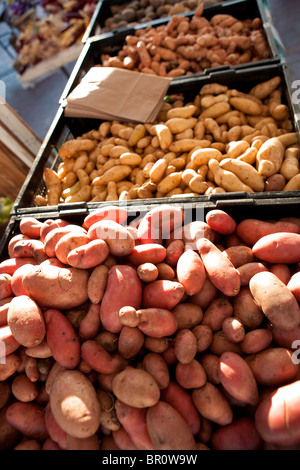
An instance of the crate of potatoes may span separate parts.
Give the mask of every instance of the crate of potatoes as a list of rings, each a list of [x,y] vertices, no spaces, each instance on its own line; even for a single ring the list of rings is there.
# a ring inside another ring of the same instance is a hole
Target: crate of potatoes
[[[201,201],[211,194],[222,193],[227,196],[233,193],[241,193],[243,197],[266,197],[275,191],[284,197],[291,192],[296,197],[299,193],[299,124],[297,119],[299,105],[294,103],[288,72],[285,66],[274,64],[268,66],[234,71],[217,72],[197,78],[191,77],[175,84],[171,83],[156,120],[152,123],[109,121],[66,117],[61,106],[14,206],[15,212],[30,210],[34,207],[46,207],[67,203],[85,202],[89,205],[98,202],[117,201],[129,201],[133,204],[142,200],[158,199],[165,202],[173,202],[177,198],[187,198],[194,197]]]
[[[299,366],[300,290],[300,239],[299,198],[274,198],[247,202],[236,199],[187,205],[141,204],[135,208],[118,207],[107,204],[92,211],[83,204],[75,209],[68,208],[13,218],[0,259],[1,294],[0,327],[1,352],[0,373],[0,450],[110,450],[110,458],[117,459],[121,451],[147,451],[147,457],[160,451],[237,450],[270,450],[299,449],[299,429],[296,425],[300,412]]]
[[[137,1],[111,0],[103,0],[98,3],[92,18],[82,40],[85,42],[89,38],[96,35],[134,26],[141,23],[147,23],[159,19],[169,17],[180,14],[188,13],[196,9],[198,5],[203,3],[205,7],[222,3],[222,0],[186,0],[182,1],[174,0],[141,0]]]

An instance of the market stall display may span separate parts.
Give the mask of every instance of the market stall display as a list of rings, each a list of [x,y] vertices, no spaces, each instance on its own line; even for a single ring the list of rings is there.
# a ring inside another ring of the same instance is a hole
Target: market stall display
[[[299,102],[295,100],[287,66],[277,56],[269,29],[261,18],[252,17],[245,29],[263,38],[263,52],[241,64],[210,63],[205,68],[171,78],[157,115],[149,122],[117,118],[118,107],[102,111],[114,116],[112,120],[86,117],[93,101],[89,95],[89,109],[83,99],[68,116],[68,98],[88,71],[101,69],[97,60],[104,55],[104,45],[112,62],[120,48],[119,31],[88,39],[64,93],[56,115],[13,206],[0,246],[0,450],[90,450],[115,452],[130,451],[164,452],[212,450],[299,450],[300,429],[299,336],[300,323]],[[218,36],[225,41],[230,36],[229,54],[238,55],[239,33],[232,44],[232,25],[237,33],[244,32],[250,5],[261,12],[259,0],[235,0],[221,3],[221,8],[234,8],[243,17],[218,13],[213,6],[208,19],[230,35]],[[204,19],[198,8],[193,13],[174,15],[162,27]],[[132,38],[154,33],[154,23],[133,28]],[[141,96],[129,96],[136,107],[145,105]],[[147,59],[146,49],[142,46],[136,60]],[[219,52],[217,43],[210,52]],[[155,78],[148,68],[147,78]],[[101,99],[96,109],[101,114]],[[85,110],[79,118],[75,112]]]

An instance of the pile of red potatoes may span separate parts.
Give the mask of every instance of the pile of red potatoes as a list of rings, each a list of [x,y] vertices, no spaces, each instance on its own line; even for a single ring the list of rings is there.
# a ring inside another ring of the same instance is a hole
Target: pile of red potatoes
[[[300,217],[287,217],[276,220],[245,219],[239,222],[222,209],[211,209],[201,220],[185,221],[183,207],[165,204],[157,206],[131,221],[126,206],[104,206],[88,213],[81,225],[61,219],[40,220],[27,216],[20,219],[19,233],[10,238],[7,257],[0,264],[0,450],[243,450],[298,449],[300,442],[300,369],[297,349],[300,345]]]

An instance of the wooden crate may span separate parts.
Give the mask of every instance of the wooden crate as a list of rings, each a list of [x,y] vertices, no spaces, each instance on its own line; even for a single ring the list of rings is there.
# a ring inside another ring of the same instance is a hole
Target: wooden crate
[[[29,170],[33,163],[36,155],[41,145],[41,140],[17,113],[6,103],[2,101],[0,104],[0,189],[0,195],[6,196],[12,199],[16,198],[24,182]]]

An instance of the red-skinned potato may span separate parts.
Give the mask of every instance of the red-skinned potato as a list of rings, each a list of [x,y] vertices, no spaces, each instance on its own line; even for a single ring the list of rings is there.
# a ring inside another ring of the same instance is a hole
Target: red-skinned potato
[[[183,364],[187,364],[191,362],[194,358],[197,352],[197,341],[195,336],[191,330],[187,329],[182,329],[177,332],[175,338],[174,349],[175,355],[178,361]]]
[[[40,230],[40,241],[44,243],[46,235],[52,230],[55,228],[63,227],[70,224],[66,220],[60,219],[48,219],[42,223],[42,226]]]
[[[112,383],[113,392],[120,401],[131,406],[139,408],[152,407],[158,402],[160,395],[160,389],[155,379],[147,372],[142,369],[137,369],[131,366],[129,366],[114,376]]]
[[[258,384],[267,387],[276,387],[284,385],[295,380],[297,375],[299,372],[299,364],[294,360],[292,351],[289,349],[281,347],[270,347],[253,355],[248,355],[245,359],[252,371]]]
[[[271,265],[269,270],[279,278],[283,283],[287,285],[291,277],[291,270],[289,266],[289,265],[281,263],[277,263],[279,264],[275,264]]]
[[[300,309],[296,299],[285,284],[275,275],[270,272],[261,272],[252,277],[249,283],[249,287],[255,301],[260,308],[271,323],[280,328],[288,330],[291,330],[298,326],[300,322]]]
[[[206,238],[200,238],[197,242],[197,248],[199,252],[208,276],[213,284],[224,294],[229,296],[233,296],[237,295],[240,289],[240,275],[229,259],[224,255],[216,245]]]
[[[230,395],[243,403],[252,405],[253,406],[257,406],[259,399],[259,394],[255,378],[252,371],[243,358],[234,352],[225,352],[220,356],[219,363],[219,375],[221,384]]]
[[[236,318],[232,317],[231,317],[224,319],[224,320],[222,324],[222,330],[226,337],[232,342],[239,343],[244,339],[245,335],[245,330],[244,326],[240,320]]]
[[[182,284],[176,281],[164,280],[156,280],[149,283],[143,288],[142,300],[143,308],[160,308],[164,309],[171,310],[181,301],[185,293],[184,288]]]
[[[153,353],[148,353],[144,356],[143,361],[143,368],[153,376],[158,384],[161,390],[165,389],[169,385],[170,377],[169,370],[167,365],[163,357],[159,354],[151,352]]]
[[[242,286],[239,293],[233,300],[233,315],[241,321],[244,326],[250,330],[257,328],[261,325],[264,319],[264,314],[260,308],[256,303],[252,295],[248,286]]]
[[[154,450],[154,447],[149,435],[146,422],[146,418],[147,408],[137,408],[124,403],[117,399],[115,403],[116,415],[122,425],[126,431],[129,435],[133,442],[139,450]]]
[[[207,381],[203,387],[196,389],[192,390],[192,399],[194,403],[200,414],[213,422],[223,426],[232,422],[233,416],[233,412],[231,408],[229,403],[225,397],[217,387],[211,383]]]
[[[9,406],[6,411],[6,418],[9,424],[13,426],[19,431],[26,437],[36,439],[39,441],[44,441],[48,437],[48,433],[46,427],[43,407],[35,403],[25,403],[18,401],[16,401]]]
[[[22,345],[26,347],[30,347],[35,346],[41,343],[45,336],[46,331],[44,318],[41,310],[37,303],[32,300],[31,298],[26,295],[22,295],[13,298],[10,303],[7,317],[8,325],[10,328],[15,339]]]
[[[241,342],[240,345],[243,353],[248,354],[254,354],[263,350],[267,348],[271,343],[273,339],[272,333],[269,329],[265,328],[258,328],[247,332],[244,338]]]
[[[182,329],[184,328],[191,329],[197,325],[202,321],[203,317],[203,312],[202,308],[198,305],[188,301],[181,303],[177,304],[172,310],[172,314],[173,314],[176,320],[178,325],[178,329]]]
[[[128,257],[129,262],[137,266],[144,263],[151,263],[156,264],[160,263],[165,259],[166,255],[166,251],[165,247],[160,244],[156,243],[147,243],[149,244],[136,245],[131,252]]]
[[[21,361],[17,353],[10,353],[12,354],[7,354],[5,357],[5,362],[2,361],[0,364],[0,381],[4,381],[6,380],[14,374],[18,369],[21,363]]]
[[[67,445],[66,450],[89,451],[95,451],[100,449],[100,444],[98,435],[96,433],[86,438],[79,438],[68,435],[67,436]]]
[[[125,306],[130,306],[136,309],[140,308],[142,299],[142,285],[135,269],[130,266],[124,265],[115,265],[110,270],[108,276],[106,289],[101,303],[100,316],[103,327],[107,330],[114,333],[119,333],[123,325],[120,321],[118,313],[121,308]],[[118,292],[117,296],[114,294]]]
[[[11,285],[12,280],[12,276],[11,276],[7,274],[0,274],[0,300],[5,299],[3,298],[11,297],[13,293]]]
[[[9,258],[7,259],[6,259],[0,263],[0,274],[8,274],[12,276],[17,269],[24,265],[29,264],[33,265],[34,266],[37,264],[34,258]]]
[[[0,327],[5,326],[7,326],[7,315],[10,302],[11,301],[13,297],[7,297],[9,298],[2,299],[0,302]]]
[[[188,249],[182,254],[178,260],[176,268],[177,276],[178,280],[183,286],[185,290],[186,294],[190,296],[195,294],[201,290],[204,284],[206,276],[205,268],[203,263],[199,255],[194,250]]]
[[[109,248],[111,255],[116,256],[125,256],[129,255],[135,246],[135,240],[132,234],[123,226],[112,220],[102,220],[97,222],[90,226],[88,230],[88,236],[90,240],[100,239],[104,240],[107,244]]]
[[[201,387],[205,384],[207,379],[205,371],[202,365],[196,359],[192,359],[190,362],[186,363],[178,362],[175,369],[175,373],[176,379],[179,385],[185,389],[192,389]]]
[[[20,220],[19,229],[22,234],[27,236],[30,238],[39,238],[40,236],[41,229],[43,225],[44,224],[36,219],[37,218],[31,217],[25,217]]]
[[[29,378],[24,374],[18,374],[13,380],[11,386],[12,393],[16,399],[22,402],[29,402],[34,401],[37,397],[39,392],[39,388],[37,383],[31,382]]]
[[[154,446],[155,450],[196,450],[196,443],[193,435],[187,422],[181,414],[173,407],[168,403],[163,401],[159,401],[156,404],[148,409],[146,418],[148,431]],[[174,429],[177,429],[176,433],[174,433]]]
[[[54,309],[49,309],[44,312],[44,316],[46,327],[46,340],[48,345],[55,360],[62,366],[69,369],[73,369],[78,366],[80,359],[80,344],[72,325],[65,315],[61,311]]]
[[[188,424],[193,435],[197,435],[201,427],[201,421],[200,416],[192,400],[189,392],[183,388],[175,381],[170,381],[169,386],[161,391],[161,400],[165,401],[178,411],[184,418]]]
[[[88,235],[79,230],[72,230],[71,232],[67,233],[62,237],[60,239],[57,243],[55,247],[55,254],[58,259],[64,264],[68,264],[68,256],[70,252],[77,248],[87,244],[89,241]]]
[[[11,328],[7,325],[6,325],[0,328],[0,337],[1,353],[0,358],[4,355],[6,356],[14,352],[19,348],[20,344],[16,339],[12,333]]]
[[[55,228],[47,233],[44,240],[44,249],[45,253],[50,257],[48,258],[52,258],[56,257],[55,249],[57,244],[61,238],[65,235],[74,231],[78,232],[79,231],[84,234],[86,234],[86,230],[79,226],[79,225],[72,224],[69,224],[61,226]]]
[[[252,262],[246,263],[238,267],[237,269],[240,275],[241,286],[248,286],[250,280],[253,275],[259,272],[266,271],[268,271],[268,268],[262,263],[256,261]]]
[[[197,242],[199,239],[206,238],[212,242],[215,242],[217,235],[215,231],[211,229],[207,223],[201,220],[197,220],[188,223],[183,226],[176,229],[174,231],[171,235],[170,240],[175,240],[179,239],[183,241],[185,245],[185,249],[187,247],[193,250],[197,250]]]
[[[126,430],[122,427],[121,428],[117,430],[112,432],[113,443],[110,443],[108,450],[139,450],[133,442]],[[106,447],[104,447],[104,450],[107,450],[108,444],[106,444]],[[101,451],[102,449],[103,447],[101,447]]]
[[[129,327],[124,325],[119,335],[118,342],[118,350],[121,356],[126,359],[130,359],[135,357],[140,351],[144,343],[144,336],[142,332],[136,327]]]
[[[299,442],[300,437],[299,426],[299,395],[300,380],[294,382],[280,387],[276,389],[267,397],[262,400],[255,412],[255,420],[256,428],[263,439],[268,443],[273,443],[281,445],[291,445]]]
[[[197,353],[199,353],[203,352],[207,349],[208,349],[212,341],[213,335],[212,329],[209,326],[200,324],[195,326],[192,330],[192,331],[196,338],[197,349]]]
[[[298,224],[291,221],[281,221],[281,220],[274,222],[263,221],[258,219],[245,219],[238,224],[236,229],[236,233],[241,240],[249,246],[253,246],[258,240],[267,235],[271,234],[275,234],[281,232],[286,232],[300,234],[300,229]]]
[[[25,258],[30,257],[34,258],[37,264],[39,264],[47,259],[48,259],[48,255],[44,252],[44,244],[40,240],[32,239],[26,240],[20,240],[14,245],[13,250],[12,257],[19,258]]]
[[[65,432],[71,436],[79,438],[86,438],[95,434],[100,424],[101,407],[95,389],[90,380],[84,374],[77,370],[65,370],[56,375],[50,389],[50,405],[54,418],[58,424]]]
[[[184,242],[180,239],[179,239],[171,241],[167,246],[166,251],[166,262],[171,266],[176,266],[178,260],[183,253],[184,251],[184,246],[185,248]]]
[[[14,295],[17,296],[22,295],[26,295],[26,292],[22,285],[23,279],[24,274],[32,269],[32,265],[28,264],[25,264],[16,270],[12,276],[11,283],[11,287]]]
[[[295,233],[281,232],[278,233],[267,235],[259,239],[252,248],[254,255],[259,259],[273,264],[277,263],[290,264],[300,262],[300,233]]]
[[[23,277],[23,287],[29,297],[36,301],[41,308],[68,309],[76,307],[83,304],[88,299],[87,288],[89,273],[87,270],[82,270],[70,267],[63,268],[59,268],[55,266],[36,266],[35,269],[25,273]]]
[[[231,261],[235,268],[238,268],[243,265],[247,263],[253,262],[255,261],[255,257],[250,247],[242,245],[238,246],[233,246],[226,248],[223,252],[228,258]]]
[[[26,347],[25,352],[27,356],[36,358],[41,359],[48,358],[52,356],[52,354],[48,345],[45,339],[41,342],[41,343],[35,346],[31,347]]]
[[[109,268],[105,265],[101,265],[95,267],[92,271],[89,277],[87,286],[88,298],[92,303],[97,304],[101,301],[104,295],[107,283],[108,276],[109,272]]]
[[[203,317],[201,324],[210,327],[212,331],[217,331],[221,329],[223,321],[227,318],[231,317],[233,312],[233,307],[231,302],[227,298],[219,297],[212,301],[208,307],[204,312]]]
[[[6,406],[11,397],[11,387],[9,382],[8,381],[0,382],[0,410],[4,407]]]
[[[138,266],[137,269],[137,273],[141,281],[146,282],[151,282],[157,279],[159,275],[159,271],[157,266],[152,263],[143,263]]]
[[[215,231],[223,235],[229,235],[235,232],[236,227],[236,223],[232,217],[224,211],[219,209],[215,209],[208,212],[206,216],[206,221],[209,226]]]
[[[168,205],[160,205],[160,206],[150,210],[142,219],[139,224],[137,233],[140,244],[157,243],[161,244],[164,238],[168,239],[173,230],[182,225],[184,214],[182,209]]]
[[[0,450],[11,450],[19,442],[22,437],[22,436],[21,432],[16,429],[15,427],[8,423],[7,419],[6,418],[6,414],[7,406],[0,410]]]
[[[82,360],[86,362],[93,370],[99,373],[108,374],[113,374],[117,372],[121,369],[122,364],[121,359],[118,354],[112,354],[112,355],[108,352],[99,344],[94,340],[85,340],[81,345],[81,356]]]
[[[100,304],[96,304],[90,303],[89,306],[88,311],[82,320],[79,327],[79,335],[84,339],[91,339],[95,337],[99,331],[100,325],[101,324],[100,319]]]
[[[98,240],[93,240],[83,245],[78,246],[70,251],[67,256],[67,263],[71,266],[80,269],[90,269],[102,264],[105,260],[109,254],[109,248],[105,241],[100,239]]]
[[[29,239],[31,238],[27,236],[20,233],[14,236],[9,240],[8,245],[8,249],[7,247],[9,259],[13,257],[13,253],[14,245],[20,240],[24,240]]]
[[[236,418],[232,423],[225,426],[220,427],[216,430],[214,432],[211,438],[212,448],[215,450],[261,450],[263,445],[263,440],[256,428],[254,419],[248,417]]]
[[[190,301],[201,307],[204,310],[208,307],[212,300],[217,297],[218,293],[217,289],[213,284],[207,276],[204,282],[204,284],[201,290],[192,296],[190,296]]]
[[[127,306],[120,309],[118,315],[119,315],[119,319],[122,325],[126,325],[130,327],[138,327],[144,334],[144,335],[156,338],[160,338],[174,334],[176,332],[178,325],[176,319],[170,310],[159,308],[149,308],[137,310],[131,307]]]
[[[105,206],[105,207],[94,210],[87,216],[85,218],[83,223],[83,227],[88,230],[93,224],[102,220],[112,220],[119,224],[125,223],[128,217],[128,213],[127,209],[121,207],[109,206]]]
[[[220,357],[215,354],[208,351],[203,353],[200,358],[200,362],[204,369],[207,377],[207,380],[213,384],[216,385],[220,384],[219,371],[219,358]]]

